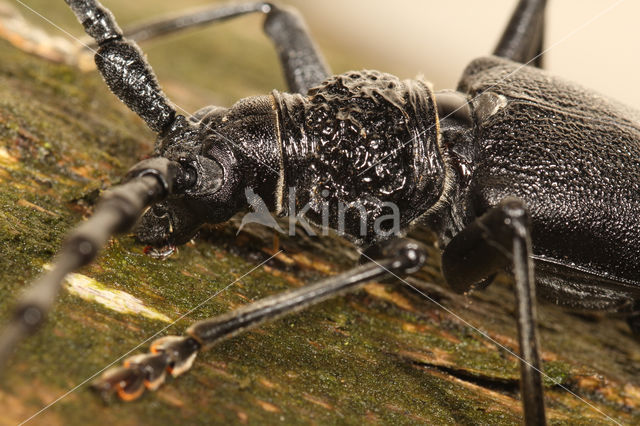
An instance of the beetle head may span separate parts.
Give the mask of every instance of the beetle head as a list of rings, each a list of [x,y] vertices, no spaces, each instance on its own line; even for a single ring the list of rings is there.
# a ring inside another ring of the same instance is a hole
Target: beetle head
[[[137,227],[137,236],[142,242],[156,246],[183,244],[193,237],[199,228],[206,223],[222,223],[239,211],[246,207],[245,188],[253,188],[273,209],[275,188],[279,175],[279,154],[274,111],[269,97],[257,97],[240,101],[231,108],[208,107],[195,114],[190,121],[180,117],[161,139],[157,154],[181,164],[182,173],[177,179],[172,195],[165,201],[154,206],[143,215]]]

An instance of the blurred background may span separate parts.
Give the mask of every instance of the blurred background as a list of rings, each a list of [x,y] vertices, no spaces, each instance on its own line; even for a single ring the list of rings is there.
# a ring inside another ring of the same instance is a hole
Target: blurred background
[[[517,1],[513,0],[472,1],[468,0],[437,1],[433,0],[326,0],[322,1],[282,0],[279,4],[292,4],[302,12],[315,38],[336,74],[351,69],[372,68],[393,73],[404,79],[422,75],[438,88],[454,88],[463,69],[471,59],[491,52]],[[203,29],[145,43],[143,47],[167,91],[176,102],[191,110],[210,103],[229,105],[237,98],[285,88],[274,51],[261,31],[262,16],[249,16]],[[637,18],[640,14],[640,2],[631,0],[550,0],[547,16],[546,49],[546,69],[640,109],[639,49],[640,35]],[[223,2],[200,0],[171,1],[167,0],[102,0],[103,4],[112,9],[123,27],[142,20]],[[63,0],[23,0],[25,4],[76,36],[83,34]],[[41,25],[53,34],[64,34],[14,0],[10,0],[26,18]],[[215,83],[230,74],[234,74],[231,82],[225,79],[224,91]]]

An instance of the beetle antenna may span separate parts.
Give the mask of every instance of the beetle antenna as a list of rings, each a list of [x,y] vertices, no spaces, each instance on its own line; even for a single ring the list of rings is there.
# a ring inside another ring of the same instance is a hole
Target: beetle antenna
[[[17,302],[10,322],[0,333],[0,373],[4,364],[21,340],[33,333],[43,324],[54,302],[66,275],[92,262],[99,252],[113,235],[128,231],[147,208],[170,195],[175,184],[181,178],[182,170],[179,164],[162,157],[156,157],[142,161],[134,166],[127,175],[124,183],[111,189],[103,196],[94,213],[88,220],[77,227],[67,239],[58,255],[52,268],[27,289]]]

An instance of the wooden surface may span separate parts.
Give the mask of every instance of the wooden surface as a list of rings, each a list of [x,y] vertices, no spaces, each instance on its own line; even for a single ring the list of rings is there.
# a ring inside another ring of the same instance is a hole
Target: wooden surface
[[[244,275],[273,254],[273,232],[259,227],[246,228],[236,236],[238,221],[208,229],[165,262],[146,257],[131,235],[113,240],[98,261],[72,277],[43,330],[21,346],[4,373],[0,387],[0,424],[15,424],[31,418],[30,424],[94,424],[323,423],[357,424],[363,423],[512,424],[520,422],[517,360],[475,331],[475,326],[509,349],[517,351],[512,295],[507,278],[472,296],[451,293],[439,274],[439,252],[431,247],[428,265],[408,282],[420,288],[421,294],[403,285],[372,284],[357,293],[331,301],[230,340],[199,356],[192,370],[135,403],[105,403],[88,389],[87,380],[203,301],[226,289],[163,333],[178,334],[192,321],[220,314],[248,302],[347,269],[358,257],[352,246],[335,237],[312,238],[301,235],[280,240],[283,253],[250,274]],[[0,32],[15,44],[0,39],[0,318],[7,318],[12,299],[50,262],[65,233],[91,211],[99,193],[152,148],[153,136],[139,119],[110,95],[97,74],[40,58],[56,56],[44,38],[35,44],[6,26],[6,17]],[[543,359],[545,363],[548,414],[552,423],[640,423],[640,346],[622,321],[595,315],[575,315],[547,305],[540,307]],[[222,103],[261,87],[265,78],[281,84],[275,66],[271,74],[228,72],[222,64],[217,71],[216,96]],[[186,103],[197,104],[203,95],[190,96],[189,83],[169,79],[164,83]],[[238,41],[243,49],[255,49],[275,64],[275,55],[266,51],[268,44],[243,38]],[[412,236],[429,242],[430,235],[417,229]],[[118,299],[117,289],[141,301]],[[40,46],[39,57],[22,52]],[[584,402],[558,386],[555,381],[576,393]],[[123,313],[122,305],[139,313]],[[132,352],[146,351],[146,343]]]

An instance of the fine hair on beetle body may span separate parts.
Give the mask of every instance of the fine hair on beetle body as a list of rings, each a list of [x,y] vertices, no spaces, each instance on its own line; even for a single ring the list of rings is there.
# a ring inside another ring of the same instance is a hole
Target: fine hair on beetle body
[[[344,272],[256,300],[219,315],[192,323],[181,335],[153,336],[148,353],[134,354],[93,380],[92,388],[105,397],[115,394],[127,402],[161,387],[169,375],[177,377],[193,367],[198,354],[244,332],[380,280],[407,286],[432,299],[411,284],[431,254],[424,242],[405,237],[410,230],[423,226],[435,235],[444,280],[455,294],[484,290],[501,273],[511,274],[518,339],[513,351],[483,332],[479,333],[517,359],[520,368],[517,383],[524,421],[528,426],[547,423],[543,377],[613,420],[560,382],[544,373],[537,327],[536,296],[571,309],[613,313],[624,317],[632,333],[640,335],[640,113],[545,70],[546,0],[519,0],[491,52],[481,52],[463,69],[455,87],[438,90],[423,79],[402,79],[386,72],[368,69],[333,73],[297,10],[268,2],[231,3],[121,29],[117,17],[97,0],[64,0],[89,37],[97,68],[110,90],[158,136],[152,154],[131,168],[120,184],[105,192],[90,217],[69,234],[52,266],[19,297],[12,318],[0,333],[0,367],[10,356],[19,342],[45,323],[66,275],[92,263],[113,235],[134,231],[137,241],[163,256],[193,239],[204,226],[224,223],[244,211],[238,234],[247,223],[257,223],[294,237],[301,228],[311,235],[327,235],[330,229],[355,244],[361,260]],[[190,115],[167,97],[138,43],[197,26],[215,23],[250,14],[264,16],[263,31],[274,45],[287,88],[242,98],[229,107],[210,105]],[[475,330],[455,312],[437,305]],[[289,216],[289,229],[275,217]],[[456,369],[438,360],[444,371]],[[276,250],[263,264],[282,253]],[[180,318],[209,301],[209,297]]]

